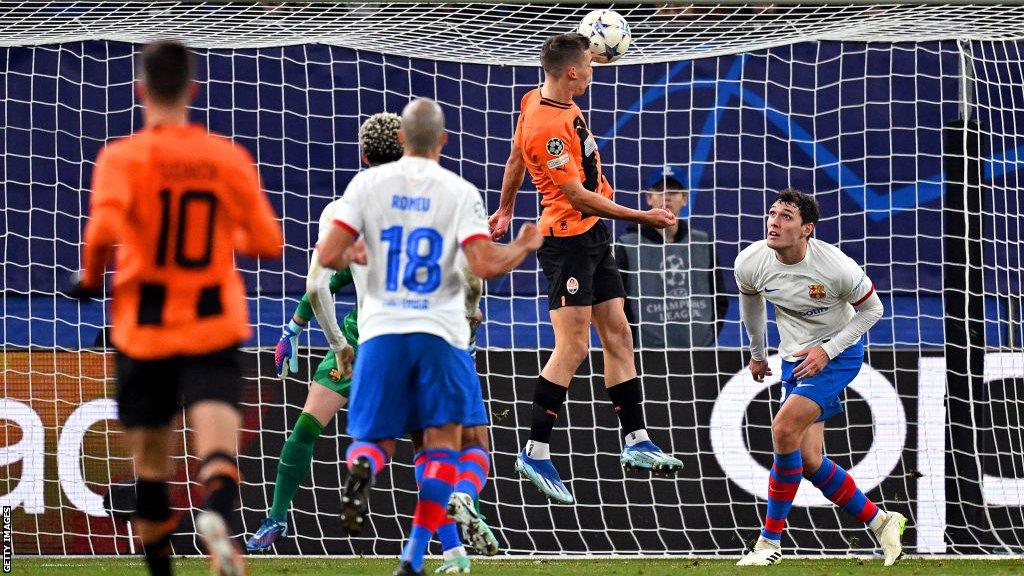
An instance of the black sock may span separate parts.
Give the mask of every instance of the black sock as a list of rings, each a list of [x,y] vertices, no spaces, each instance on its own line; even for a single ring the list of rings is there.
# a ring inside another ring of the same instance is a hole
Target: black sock
[[[168,533],[156,542],[143,544],[143,551],[146,563],[152,576],[172,576],[171,551],[171,547],[170,534]]]
[[[568,389],[550,382],[542,376],[538,376],[534,394],[530,439],[537,442],[549,443],[553,426],[566,399]]]
[[[232,517],[237,507],[238,495],[238,472],[235,457],[224,453],[215,453],[208,456],[204,463],[204,467],[217,460],[222,460],[231,464],[231,471],[215,473],[204,480],[204,497],[203,508],[218,514],[223,518],[226,524],[230,527]],[[200,471],[200,477],[204,476]]]
[[[151,575],[156,576],[171,576],[172,572],[171,561],[171,547],[170,536],[176,524],[175,519],[170,507],[169,489],[166,481],[156,481],[140,479],[136,483],[136,506],[135,517],[150,524],[156,524],[164,531],[163,535],[151,542],[143,544],[143,553]]]
[[[643,395],[639,377],[634,378],[608,388],[607,391],[619,420],[624,434],[628,434],[645,428],[645,421],[642,403]]]

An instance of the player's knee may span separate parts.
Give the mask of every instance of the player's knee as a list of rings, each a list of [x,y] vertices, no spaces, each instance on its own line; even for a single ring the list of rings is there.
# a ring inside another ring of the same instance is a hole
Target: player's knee
[[[788,452],[799,447],[800,431],[798,425],[794,422],[788,419],[782,419],[776,418],[772,425],[772,435],[775,448],[777,452]]]
[[[555,343],[559,353],[563,355],[570,361],[575,362],[576,365],[583,362],[589,351],[589,344],[587,334],[575,335]]]
[[[488,452],[489,449],[489,440],[486,426],[473,426],[463,428],[462,433],[462,449],[477,446]]]

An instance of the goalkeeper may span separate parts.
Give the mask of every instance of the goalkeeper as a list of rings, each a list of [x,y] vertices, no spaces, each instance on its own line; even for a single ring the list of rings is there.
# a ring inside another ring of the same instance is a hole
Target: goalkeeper
[[[304,295],[276,347],[275,362],[278,375],[283,378],[298,371],[297,343],[299,335],[315,314],[332,348],[315,370],[303,410],[285,444],[280,458],[271,509],[268,516],[247,543],[248,551],[264,551],[287,533],[286,516],[298,488],[309,476],[315,441],[336,413],[346,405],[351,386],[350,378],[358,344],[358,310],[354,307],[346,314],[339,326],[335,318],[332,295],[353,282],[352,271],[348,268],[328,276],[321,268],[316,291]],[[388,113],[379,113],[370,117],[360,128],[359,138],[364,164],[374,166],[397,160],[403,155],[403,148],[397,137],[401,117]],[[459,479],[463,479],[452,498],[475,500],[486,479],[489,468],[486,427],[464,429],[463,450],[460,459]],[[469,517],[458,518],[465,538],[480,552],[489,555],[497,554],[498,542],[475,508],[460,507]],[[439,571],[469,571],[469,562],[454,523],[449,522],[439,530],[445,561]],[[464,272],[467,284],[467,312],[472,330],[471,342],[475,342],[475,335],[481,316],[477,305],[482,293],[482,280]],[[414,448],[419,452],[421,438],[414,436]],[[417,479],[421,470],[417,459]]]

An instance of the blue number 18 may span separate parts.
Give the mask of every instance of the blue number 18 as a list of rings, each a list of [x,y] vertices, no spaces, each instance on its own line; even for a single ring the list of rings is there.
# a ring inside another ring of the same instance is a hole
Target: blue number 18
[[[425,227],[413,229],[409,234],[404,248],[408,258],[404,273],[401,274],[403,286],[413,292],[423,294],[435,291],[440,285],[441,273],[438,261],[441,257],[443,240],[442,236],[434,229]],[[403,227],[395,225],[382,231],[380,239],[388,244],[386,286],[386,290],[392,292],[397,291],[400,273],[400,262],[402,247]],[[420,248],[423,241],[427,242],[427,254],[421,254]],[[420,270],[426,270],[426,277],[422,282],[418,278]]]

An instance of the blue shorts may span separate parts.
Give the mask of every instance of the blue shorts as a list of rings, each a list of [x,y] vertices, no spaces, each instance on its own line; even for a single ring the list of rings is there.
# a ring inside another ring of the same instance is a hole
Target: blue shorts
[[[453,347],[442,338],[432,334],[412,333],[408,334],[391,334],[375,337],[361,344],[353,374],[347,428],[349,435],[358,440],[373,440],[402,437],[409,432],[454,423],[466,426],[487,425],[487,413],[483,403],[480,382],[470,352]]]
[[[826,364],[822,371],[816,375],[799,381],[793,377],[793,371],[800,364],[782,359],[782,382],[785,392],[782,402],[794,394],[803,396],[818,404],[822,412],[817,421],[822,422],[843,412],[841,397],[845,389],[858,375],[864,360],[864,338],[846,349]]]

